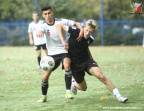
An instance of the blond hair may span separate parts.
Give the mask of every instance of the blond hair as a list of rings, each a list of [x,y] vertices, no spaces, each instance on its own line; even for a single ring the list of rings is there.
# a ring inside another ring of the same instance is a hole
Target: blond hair
[[[86,22],[86,26],[87,26],[93,30],[94,32],[96,30],[98,26],[96,22],[92,19],[90,19]]]

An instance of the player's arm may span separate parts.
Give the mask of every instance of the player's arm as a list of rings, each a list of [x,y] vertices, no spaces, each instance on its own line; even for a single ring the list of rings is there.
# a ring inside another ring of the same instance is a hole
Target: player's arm
[[[34,44],[32,34],[33,33],[29,32],[29,41],[30,45],[33,45]]]
[[[64,45],[66,51],[67,50],[68,50],[69,47],[67,43],[64,38],[62,31],[66,31],[66,26],[64,25],[57,24],[56,26],[58,34],[61,40],[63,45]]]
[[[38,30],[36,34],[37,37],[44,37],[44,27],[43,22],[40,24],[39,25]]]
[[[75,26],[80,29],[79,37],[76,39],[79,41],[81,41],[82,37],[83,39],[84,34],[84,30],[81,24],[77,22],[74,22],[74,26]]]
[[[44,32],[41,30],[37,32],[36,35],[38,37],[43,37],[44,36]]]

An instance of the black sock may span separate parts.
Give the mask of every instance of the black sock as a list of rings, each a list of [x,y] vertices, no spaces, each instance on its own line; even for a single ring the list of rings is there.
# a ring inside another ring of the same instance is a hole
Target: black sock
[[[47,95],[48,85],[49,87],[48,82],[45,82],[44,84],[43,80],[41,84],[42,91],[42,95]]]
[[[41,57],[36,57],[38,58],[38,63],[40,67],[40,65]]]
[[[71,86],[72,74],[72,72],[70,71],[65,71],[65,79],[66,89],[69,90],[70,90]]]

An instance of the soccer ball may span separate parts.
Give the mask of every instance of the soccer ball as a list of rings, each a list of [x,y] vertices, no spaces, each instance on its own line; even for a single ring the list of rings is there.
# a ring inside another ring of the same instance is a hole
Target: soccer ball
[[[48,71],[52,70],[53,67],[54,69],[55,63],[54,59],[50,56],[46,56],[42,58],[40,62],[40,65],[43,70]]]

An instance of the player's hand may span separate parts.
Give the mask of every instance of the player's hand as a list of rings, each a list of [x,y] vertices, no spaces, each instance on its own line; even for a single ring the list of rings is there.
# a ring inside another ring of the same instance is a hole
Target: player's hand
[[[43,37],[44,35],[43,31],[40,31],[36,33],[36,36],[39,37]]]
[[[66,51],[67,50],[69,49],[69,46],[66,41],[63,41],[62,43],[64,46]]]
[[[77,38],[78,42],[80,42],[84,36],[84,29],[82,29],[79,34],[79,37]]]

